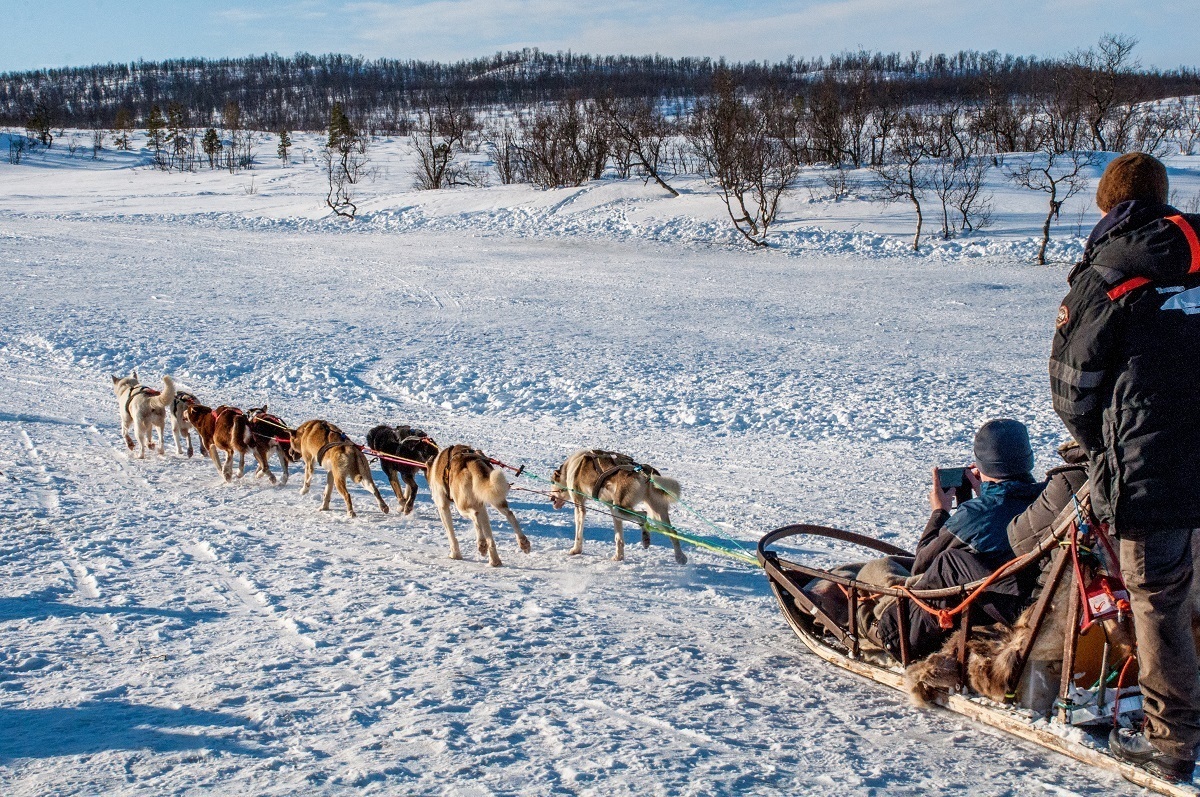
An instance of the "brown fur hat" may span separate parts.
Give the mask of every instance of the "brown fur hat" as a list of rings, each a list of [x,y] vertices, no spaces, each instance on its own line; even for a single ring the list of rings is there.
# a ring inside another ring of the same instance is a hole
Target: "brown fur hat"
[[[1099,182],[1096,194],[1096,204],[1103,213],[1107,213],[1119,203],[1131,200],[1142,200],[1166,204],[1168,197],[1168,178],[1166,168],[1158,159],[1146,153],[1134,152],[1119,156],[1108,165]]]

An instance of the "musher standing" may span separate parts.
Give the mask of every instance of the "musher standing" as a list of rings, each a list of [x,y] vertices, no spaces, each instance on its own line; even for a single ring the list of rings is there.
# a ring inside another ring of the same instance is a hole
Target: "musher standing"
[[[1069,276],[1070,289],[1059,310],[1049,368],[1055,409],[1071,433],[1089,452],[1093,512],[1120,537],[1121,569],[1131,594],[1146,722],[1143,732],[1114,729],[1109,741],[1112,753],[1170,781],[1191,781],[1200,737],[1200,669],[1192,633],[1193,536],[1200,533],[1200,238],[1200,215],[1183,215],[1169,205],[1166,167],[1151,155],[1132,153],[1114,159],[1100,180],[1095,201],[1105,215],[1091,233],[1082,259]]]

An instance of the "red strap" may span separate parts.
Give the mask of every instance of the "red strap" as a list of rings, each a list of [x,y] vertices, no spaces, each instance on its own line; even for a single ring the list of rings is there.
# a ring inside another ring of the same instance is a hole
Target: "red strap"
[[[1134,290],[1148,284],[1152,281],[1145,277],[1138,276],[1124,281],[1111,288],[1107,293],[1110,300],[1115,301]]]
[[[1191,262],[1189,274],[1200,273],[1200,239],[1195,230],[1181,214],[1165,217],[1166,220],[1175,224],[1181,231],[1184,235],[1188,243],[1191,255]]]

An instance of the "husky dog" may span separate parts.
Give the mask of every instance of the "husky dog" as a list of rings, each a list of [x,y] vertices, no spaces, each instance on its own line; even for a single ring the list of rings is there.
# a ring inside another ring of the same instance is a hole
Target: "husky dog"
[[[174,400],[176,393],[174,383],[170,376],[163,376],[164,389],[159,391],[140,384],[137,373],[133,371],[129,377],[121,378],[112,375],[113,388],[118,401],[122,436],[129,450],[134,450],[136,437],[138,449],[138,458],[144,458],[146,449],[154,450],[155,446],[152,436],[152,429],[158,430],[158,450],[160,455],[164,454],[166,409]],[[131,427],[134,437],[129,435]]]
[[[192,457],[194,453],[191,438],[191,432],[194,428],[186,417],[186,411],[189,406],[198,403],[197,397],[188,392],[177,391],[171,404],[172,430],[178,454],[184,453],[180,441],[181,434],[187,443],[187,457]],[[202,455],[207,455],[203,440],[200,439],[200,450]]]
[[[328,511],[333,488],[336,486],[346,505],[348,517],[356,517],[345,479],[350,478],[369,490],[374,496],[382,512],[386,514],[390,510],[374,483],[366,456],[337,426],[321,420],[311,420],[303,423],[292,432],[291,441],[293,456],[303,460],[305,468],[304,482],[300,495],[307,495],[316,464],[320,464],[328,472],[321,511]]]
[[[231,482],[234,456],[239,458],[237,478],[243,478],[245,467],[245,453],[252,448],[254,439],[248,420],[242,410],[231,406],[223,405],[214,409],[198,403],[186,407],[185,416],[190,424],[196,429],[202,445],[226,482]],[[225,463],[221,462],[220,455],[223,451],[226,455]]]
[[[427,467],[439,451],[437,444],[420,429],[405,425],[394,426],[378,425],[369,431],[366,439],[368,447],[378,453],[425,464],[423,468],[416,465],[380,457],[381,468],[388,478],[399,502],[399,508],[402,514],[411,514],[418,489],[415,476],[419,471],[425,473],[428,482]],[[405,487],[401,488],[399,479],[403,479]]]
[[[670,525],[669,504],[678,500],[682,488],[675,480],[664,477],[654,468],[636,462],[627,455],[590,448],[573,453],[553,475],[554,488],[551,493],[551,502],[555,509],[561,509],[569,501],[574,503],[576,541],[568,554],[577,555],[583,551],[586,498],[593,498],[614,506],[613,518],[616,549],[612,560],[621,561],[624,557],[624,541],[623,520],[629,520],[642,526],[642,547],[650,547],[650,528],[655,522]],[[677,539],[672,537],[675,559],[681,565],[688,560]],[[646,507],[646,516],[633,512],[640,505]]]
[[[509,485],[502,470],[494,467],[492,461],[482,452],[464,445],[454,445],[439,451],[427,468],[427,477],[432,499],[437,507],[448,536],[451,559],[461,560],[462,556],[454,531],[450,507],[453,501],[460,514],[472,520],[476,533],[477,547],[481,555],[487,555],[491,566],[496,567],[501,565],[486,509],[488,503],[502,513],[513,528],[522,551],[528,553],[532,547],[506,501]]]
[[[286,486],[289,476],[289,462],[300,460],[292,449],[292,431],[279,416],[269,414],[267,404],[260,408],[254,408],[248,411],[248,422],[253,439],[251,445],[258,467],[255,473],[255,478],[266,475],[273,485],[278,481],[269,468],[269,456],[272,451],[276,451],[282,470],[282,477],[278,483]]]

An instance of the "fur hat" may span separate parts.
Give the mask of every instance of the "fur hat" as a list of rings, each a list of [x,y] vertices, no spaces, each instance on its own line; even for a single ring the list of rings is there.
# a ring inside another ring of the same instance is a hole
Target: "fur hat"
[[[1118,204],[1132,200],[1143,200],[1166,205],[1168,198],[1168,178],[1166,168],[1157,158],[1145,153],[1135,152],[1118,156],[1107,167],[1098,184],[1096,195],[1096,204],[1103,213],[1107,213]]]
[[[976,434],[973,447],[976,465],[984,475],[1001,480],[1029,477],[1034,467],[1034,458],[1027,427],[1021,422],[1010,419],[993,419],[982,425]]]

